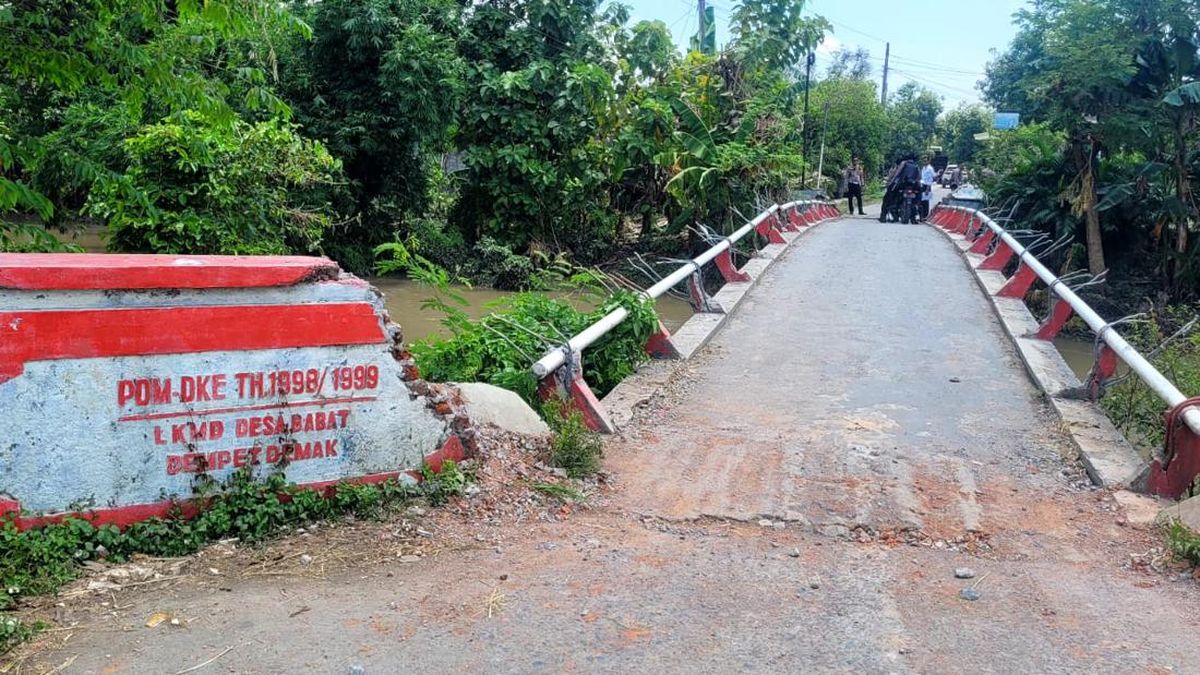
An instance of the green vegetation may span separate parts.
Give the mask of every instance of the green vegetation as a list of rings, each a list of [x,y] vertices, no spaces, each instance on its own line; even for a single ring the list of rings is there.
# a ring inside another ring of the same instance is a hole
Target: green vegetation
[[[1181,559],[1186,560],[1194,564],[1200,564],[1200,534],[1193,531],[1177,519],[1167,525],[1167,536],[1168,548],[1173,554]]]
[[[1127,337],[1157,368],[1183,392],[1200,392],[1200,332],[1187,323],[1196,317],[1188,307],[1174,307],[1151,313],[1146,321],[1135,324],[1127,331]],[[1161,447],[1165,441],[1164,402],[1135,375],[1124,379],[1112,386],[1101,400],[1101,405],[1109,416],[1125,434],[1140,445],[1150,448]]]
[[[193,497],[205,506],[194,518],[185,518],[182,511],[165,518],[156,518],[136,523],[122,530],[110,525],[96,526],[85,520],[73,518],[41,527],[19,531],[10,519],[0,523],[0,609],[9,608],[20,596],[51,593],[80,574],[84,562],[101,558],[119,563],[135,554],[168,557],[186,555],[217,539],[236,538],[247,545],[261,542],[289,529],[318,521],[334,520],[350,515],[363,519],[377,519],[421,496],[433,504],[443,503],[450,497],[462,494],[470,478],[460,466],[448,461],[436,475],[426,467],[422,472],[426,480],[415,487],[395,480],[374,484],[339,483],[330,495],[288,484],[281,472],[273,472],[259,480],[248,470],[239,470],[222,483],[210,481],[200,486]],[[18,627],[8,632],[18,636]],[[0,644],[6,635],[0,632]]]
[[[591,475],[599,470],[603,452],[603,443],[599,435],[588,428],[580,412],[551,401],[543,412],[555,433],[550,449],[549,464],[564,469],[570,478],[583,478]]]
[[[983,90],[996,109],[1020,111],[1028,127],[996,133],[982,160],[990,177],[984,184],[995,202],[1018,196],[1023,202],[1017,214],[1024,227],[1035,226],[1057,236],[1070,235],[1086,246],[1086,268],[1095,274],[1108,269],[1111,287],[1152,282],[1152,286],[1129,293],[1136,298],[1160,294],[1171,303],[1200,299],[1200,243],[1193,234],[1200,220],[1193,194],[1198,175],[1194,165],[1200,90],[1194,80],[1200,73],[1200,5],[1191,0],[1166,0],[1150,3],[1121,0],[1060,0],[1036,4],[1016,14],[1019,32],[1009,49],[989,65]]]
[[[536,382],[529,368],[550,346],[562,343],[614,309],[623,307],[630,312],[625,320],[588,349],[584,361],[584,376],[599,395],[603,395],[632,373],[637,364],[647,359],[644,347],[658,320],[651,303],[628,291],[618,291],[591,312],[578,311],[568,301],[551,299],[536,293],[519,293],[504,300],[505,308],[477,321],[451,320],[452,337],[443,340],[427,339],[410,346],[423,377],[438,382],[487,382],[515,391],[536,407]]]
[[[586,496],[578,490],[568,485],[560,483],[534,482],[529,483],[530,488],[537,492],[568,502],[572,502],[581,503],[586,501]]]
[[[1074,243],[1048,262],[1062,274],[1078,269],[1107,274],[1106,284],[1088,289],[1087,300],[1110,320],[1139,312],[1145,318],[1121,330],[1184,393],[1200,394],[1200,345],[1193,333],[1162,344],[1195,316],[1200,294],[1200,212],[1194,194],[1200,181],[1200,156],[1195,152],[1200,120],[1200,3],[1190,0],[1135,2],[1128,0],[1058,0],[1035,3],[1016,14],[1018,32],[1010,47],[989,65],[982,88],[988,101],[998,109],[1021,112],[1021,128],[994,132],[979,156],[983,185],[993,203],[1020,203],[1014,218],[1021,225]],[[1163,444],[1165,405],[1134,376],[1116,382],[1102,401],[1103,408],[1131,439],[1150,450]]]
[[[19,645],[31,639],[40,631],[45,628],[41,623],[29,624],[13,617],[0,616],[0,656]]]
[[[111,250],[174,253],[326,253],[354,272],[369,272],[378,245],[419,241],[424,256],[462,278],[507,289],[528,289],[546,262],[567,259],[584,266],[605,263],[634,246],[675,254],[697,245],[690,228],[701,223],[727,232],[763,198],[783,199],[816,169],[815,157],[801,156],[806,134],[815,154],[828,102],[825,175],[835,179],[852,156],[861,156],[876,176],[903,149],[925,149],[941,132],[937,97],[916,87],[901,88],[888,109],[878,102],[866,52],[846,53],[813,87],[814,113],[805,120],[800,66],[832,28],[822,18],[805,14],[804,0],[744,0],[731,7],[731,39],[719,53],[711,22],[701,50],[681,54],[663,22],[631,22],[629,7],[592,0],[325,0],[321,2],[214,0],[162,3],[152,0],[22,0],[0,9],[0,250],[54,250],[62,247],[53,232],[88,222],[105,227]]]

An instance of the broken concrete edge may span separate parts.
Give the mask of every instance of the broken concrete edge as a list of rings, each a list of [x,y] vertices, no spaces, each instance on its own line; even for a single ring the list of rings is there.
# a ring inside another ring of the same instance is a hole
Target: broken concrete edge
[[[1064,395],[1067,389],[1082,386],[1072,370],[1051,342],[1031,337],[1039,324],[1022,299],[1006,298],[996,295],[1006,280],[1000,272],[977,269],[980,256],[967,252],[970,243],[963,236],[932,225],[952,243],[992,308],[1004,331],[1011,341],[1029,376],[1055,412],[1076,449],[1087,473],[1095,484],[1110,489],[1144,490],[1144,479],[1149,466],[1101,409],[1093,403],[1071,399]]]
[[[679,355],[677,359],[653,361],[639,368],[638,372],[623,381],[601,399],[600,404],[607,413],[610,425],[618,432],[633,419],[638,409],[644,407],[666,384],[680,362],[690,360],[705,346],[733,314],[769,269],[809,232],[823,224],[842,217],[838,215],[818,221],[798,231],[783,231],[784,244],[770,244],[763,248],[759,255],[750,259],[739,271],[750,275],[750,282],[728,282],[713,296],[725,311],[720,313],[696,313],[671,335],[670,339]]]

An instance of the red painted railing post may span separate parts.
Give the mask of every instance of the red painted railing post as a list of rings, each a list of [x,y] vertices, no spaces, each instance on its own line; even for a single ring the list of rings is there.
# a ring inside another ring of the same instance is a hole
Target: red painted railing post
[[[782,236],[773,226],[772,218],[769,217],[762,220],[756,228],[757,233],[767,239],[770,244],[786,244],[786,240]]]
[[[653,358],[660,359],[671,359],[678,358],[679,354],[671,339],[671,334],[660,321],[659,321],[655,332],[650,335],[644,348],[644,351]]]
[[[1092,400],[1096,401],[1102,396],[1105,383],[1115,375],[1118,362],[1117,353],[1106,343],[1102,343],[1098,357],[1090,372],[1085,386]]]
[[[1013,275],[1000,290],[997,294],[999,297],[1018,298],[1023,298],[1028,292],[1037,279],[1036,272],[1028,265],[1022,261]]]
[[[977,216],[975,212],[964,213],[963,221],[957,229],[955,233],[965,236],[972,230]]]
[[[615,428],[599,401],[582,376],[582,369],[578,354],[572,354],[564,365],[541,380],[538,388],[539,396],[544,402],[556,398],[565,402],[569,408],[579,411],[586,425],[594,431],[605,433],[613,433]]]
[[[972,253],[982,254],[986,255],[988,252],[992,243],[995,238],[995,233],[991,228],[987,228],[982,235],[975,240],[973,244],[968,250]]]
[[[1166,436],[1162,456],[1155,458],[1151,465],[1146,486],[1150,493],[1174,499],[1188,494],[1200,472],[1200,439],[1183,420],[1183,412],[1200,404],[1200,399],[1192,398],[1183,402],[1166,414]]]
[[[732,255],[732,248],[721,251],[714,260],[714,263],[724,279],[726,283],[751,281],[750,275],[737,269],[734,263]]]
[[[986,270],[1002,271],[1007,265],[1013,256],[1014,251],[1002,238],[995,251],[981,262],[977,269]]]
[[[1058,298],[1051,293],[1051,309],[1046,319],[1035,334],[1036,338],[1043,340],[1053,340],[1061,331],[1074,312],[1070,304]]]

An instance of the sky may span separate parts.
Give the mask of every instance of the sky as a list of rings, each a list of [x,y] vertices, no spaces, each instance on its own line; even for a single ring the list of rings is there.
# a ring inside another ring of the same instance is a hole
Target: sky
[[[945,108],[980,101],[980,95],[974,84],[982,78],[985,64],[993,57],[992,50],[1003,51],[1015,34],[1011,15],[1026,4],[1026,0],[808,0],[807,13],[823,15],[832,25],[833,31],[819,50],[814,73],[823,73],[831,60],[830,54],[842,48],[855,49],[862,47],[870,52],[874,80],[881,81],[886,42],[891,42],[889,92],[908,81],[915,81],[942,96]],[[682,47],[697,28],[696,0],[621,0],[632,7],[633,20],[660,20],[666,23],[677,43]],[[737,0],[709,0],[716,14],[718,46],[723,46],[730,38],[728,27],[730,12]]]

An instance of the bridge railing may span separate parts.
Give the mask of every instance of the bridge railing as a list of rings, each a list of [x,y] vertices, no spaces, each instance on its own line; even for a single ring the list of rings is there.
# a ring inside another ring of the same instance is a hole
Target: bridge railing
[[[692,295],[702,294],[700,271],[710,263],[714,263],[727,284],[752,281],[750,275],[736,268],[732,255],[734,245],[753,231],[771,244],[785,244],[784,231],[795,231],[841,215],[831,201],[805,200],[772,205],[742,226],[641,293],[648,300],[655,300],[686,279],[693,286]],[[616,308],[562,344],[551,348],[530,368],[540,381],[539,392],[543,399],[555,396],[565,399],[583,414],[585,420],[592,429],[605,432],[614,432],[612,424],[582,376],[581,353],[626,319],[629,311],[624,308]],[[670,334],[660,323],[657,331],[648,342],[645,350],[656,358],[674,358],[679,354],[672,344]]]
[[[972,242],[967,251],[985,256],[976,269],[1004,272],[1016,259],[1016,269],[996,294],[1001,297],[1023,299],[1037,279],[1045,283],[1051,294],[1051,307],[1047,317],[1032,337],[1044,340],[1053,340],[1073,314],[1085,322],[1097,337],[1101,350],[1086,385],[1094,400],[1102,394],[1103,383],[1115,376],[1118,359],[1166,404],[1166,440],[1162,455],[1152,462],[1145,488],[1158,495],[1177,497],[1187,491],[1200,473],[1200,397],[1189,397],[1182,392],[1115,330],[1115,324],[1104,319],[1071,289],[1067,283],[1039,261],[1032,251],[983,211],[966,207],[938,205],[930,215],[929,222]]]

